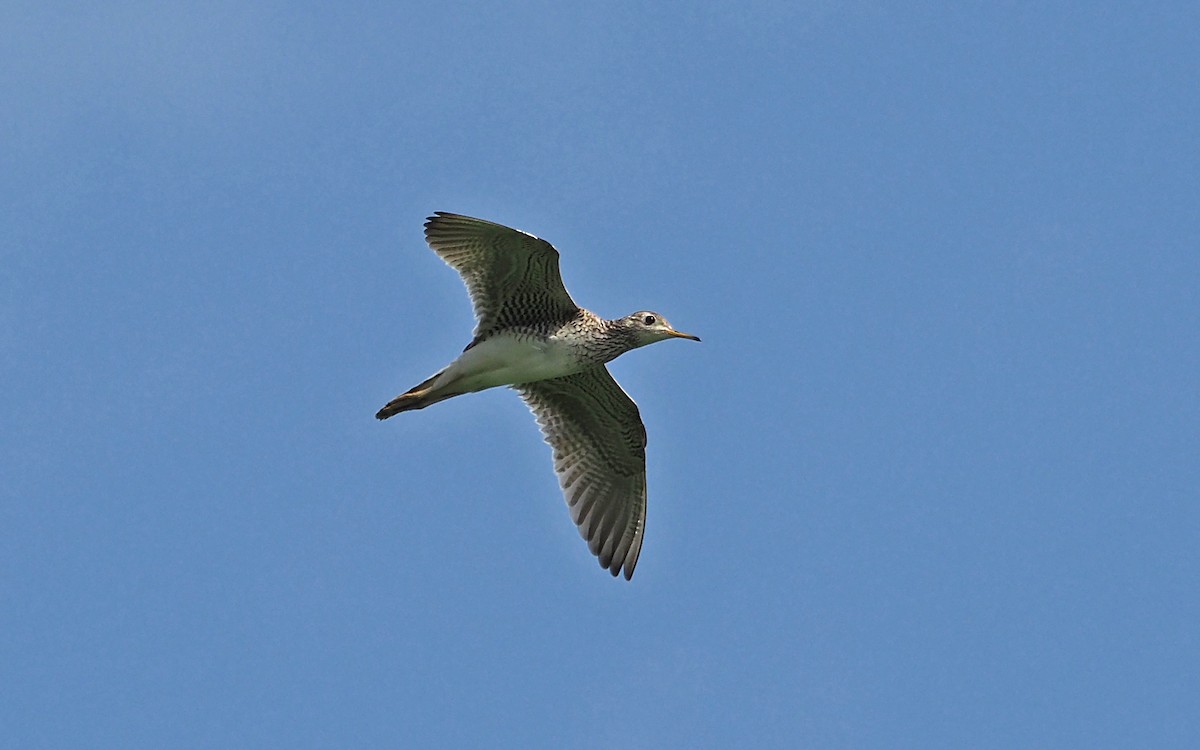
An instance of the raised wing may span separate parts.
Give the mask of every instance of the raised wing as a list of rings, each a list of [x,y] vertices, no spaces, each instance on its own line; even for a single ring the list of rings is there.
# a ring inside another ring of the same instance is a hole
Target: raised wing
[[[445,212],[437,212],[425,223],[425,236],[432,249],[461,275],[467,287],[477,319],[475,339],[484,338],[498,328],[568,320],[579,310],[565,289],[559,272],[559,253],[550,243],[526,233],[487,221]]]
[[[636,405],[602,365],[572,375],[515,386],[536,417],[548,444],[553,448],[555,470],[575,524],[602,566],[616,577],[623,567],[626,580],[632,577],[642,546],[646,511],[645,430]]]

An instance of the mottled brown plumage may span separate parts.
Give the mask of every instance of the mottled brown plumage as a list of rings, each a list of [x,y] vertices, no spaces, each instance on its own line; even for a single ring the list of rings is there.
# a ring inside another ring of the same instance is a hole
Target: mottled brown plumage
[[[643,544],[646,504],[645,457],[646,434],[636,405],[612,378],[604,365],[628,350],[673,337],[700,340],[675,330],[659,314],[643,311],[611,321],[576,306],[561,281],[558,250],[542,239],[495,223],[440,211],[425,223],[426,239],[435,252],[464,278],[478,320],[473,339],[456,361],[384,406],[376,415],[380,420],[455,396],[502,385],[515,388],[533,411],[554,455],[555,469],[574,522],[601,564],[615,576],[622,572],[631,579]]]

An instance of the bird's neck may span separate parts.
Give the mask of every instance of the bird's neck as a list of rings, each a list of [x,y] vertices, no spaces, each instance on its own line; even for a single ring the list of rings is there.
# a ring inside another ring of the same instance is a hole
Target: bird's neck
[[[613,358],[640,345],[637,338],[635,331],[630,328],[623,319],[603,320],[605,338],[614,351]]]

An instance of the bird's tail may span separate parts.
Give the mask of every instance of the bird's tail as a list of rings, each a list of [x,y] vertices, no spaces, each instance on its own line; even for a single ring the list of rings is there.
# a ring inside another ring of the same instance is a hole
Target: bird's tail
[[[401,412],[421,409],[433,404],[460,394],[461,393],[444,387],[440,388],[434,388],[435,381],[444,374],[446,370],[442,370],[406,392],[393,399],[377,412],[376,419],[383,420]]]

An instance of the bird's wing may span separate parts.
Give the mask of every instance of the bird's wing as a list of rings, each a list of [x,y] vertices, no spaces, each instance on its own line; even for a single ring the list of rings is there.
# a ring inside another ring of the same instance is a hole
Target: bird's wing
[[[441,258],[461,275],[467,287],[477,319],[475,337],[479,340],[498,328],[526,325],[548,321],[564,321],[575,315],[579,309],[564,287],[559,270],[559,253],[551,244],[529,234],[487,221],[445,212],[438,212],[425,223],[425,234],[428,244]]]
[[[646,510],[645,430],[636,405],[601,364],[572,375],[514,386],[533,412],[554,455],[554,466],[575,524],[602,566],[616,577],[623,567],[625,579],[631,579],[642,547]]]

